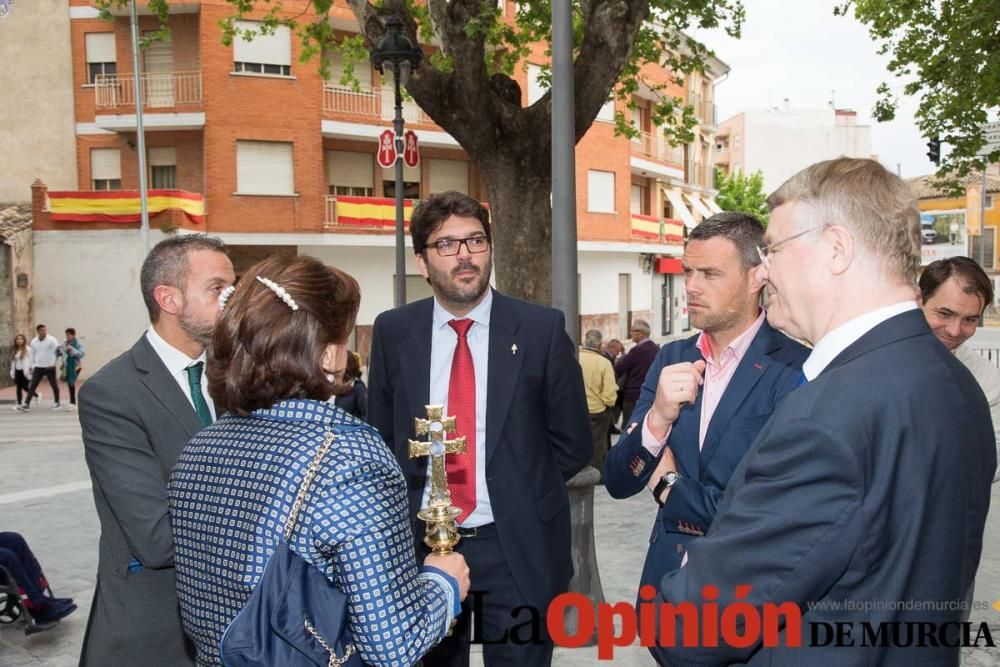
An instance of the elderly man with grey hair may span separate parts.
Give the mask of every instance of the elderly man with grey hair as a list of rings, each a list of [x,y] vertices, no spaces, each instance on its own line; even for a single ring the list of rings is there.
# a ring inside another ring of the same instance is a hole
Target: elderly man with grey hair
[[[650,339],[651,329],[649,324],[645,320],[637,319],[632,322],[628,335],[635,345],[615,363],[615,373],[623,392],[622,419],[623,428],[627,424],[639,398],[644,379],[659,350],[659,346]]]
[[[603,470],[604,461],[610,444],[610,429],[613,410],[617,395],[617,386],[612,365],[605,355],[601,353],[602,333],[598,330],[590,330],[585,333],[584,344],[580,349],[579,357],[586,394],[594,444],[594,453],[591,463],[599,471]]]
[[[814,346],[803,366],[804,384],[784,397],[731,477],[707,535],[691,544],[687,565],[660,579],[655,603],[694,605],[696,617],[739,603],[742,618],[765,619],[749,633],[733,626],[716,645],[681,649],[676,619],[663,618],[653,655],[662,664],[833,665],[959,665],[963,608],[980,561],[985,523],[997,459],[988,403],[973,375],[936,339],[914,298],[921,253],[920,221],[914,198],[905,182],[874,160],[841,158],[815,164],[794,175],[767,199],[771,218],[761,245],[758,278],[766,284],[768,322]],[[869,642],[851,639],[867,633],[917,632],[926,640]],[[836,629],[836,640],[816,641],[816,628]]]

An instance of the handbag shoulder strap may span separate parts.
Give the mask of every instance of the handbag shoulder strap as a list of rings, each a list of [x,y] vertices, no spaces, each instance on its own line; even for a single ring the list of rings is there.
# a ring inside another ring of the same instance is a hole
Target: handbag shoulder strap
[[[320,464],[332,445],[335,435],[333,430],[327,430],[324,441],[317,451],[304,476],[284,528],[283,538],[285,542],[289,543],[294,530],[297,519],[310,487],[319,469]]]

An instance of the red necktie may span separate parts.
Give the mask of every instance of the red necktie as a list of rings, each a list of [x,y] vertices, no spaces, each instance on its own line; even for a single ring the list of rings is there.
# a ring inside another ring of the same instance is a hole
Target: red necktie
[[[456,521],[463,522],[476,507],[476,388],[474,364],[466,336],[474,321],[470,319],[461,319],[448,322],[455,331],[458,337],[451,368],[448,397],[448,414],[456,418],[456,430],[452,436],[466,436],[466,452],[462,454],[449,454],[446,459],[446,468],[452,503],[463,511]]]

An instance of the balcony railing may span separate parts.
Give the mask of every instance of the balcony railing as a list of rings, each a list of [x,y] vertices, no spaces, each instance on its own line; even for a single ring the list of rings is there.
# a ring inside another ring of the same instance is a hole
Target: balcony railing
[[[631,239],[652,243],[660,243],[672,245],[678,245],[683,244],[683,223],[679,220],[657,217],[633,213],[630,216]]]
[[[203,103],[202,78],[201,72],[175,72],[173,73],[149,73],[141,75],[142,100],[144,108],[162,108]],[[97,108],[109,108],[119,106],[135,106],[134,89],[134,74],[97,75],[95,82]]]
[[[370,118],[379,118],[383,120],[394,120],[394,90],[390,87],[363,85],[357,91],[352,87],[327,82],[324,86],[323,107],[324,112],[331,112]],[[407,123],[433,124],[433,120],[414,102],[403,100],[403,117]]]
[[[684,150],[682,146],[675,147],[670,145],[669,141],[660,133],[649,133],[643,132],[634,140],[637,145],[636,150],[642,154],[655,159],[680,165],[684,164]]]

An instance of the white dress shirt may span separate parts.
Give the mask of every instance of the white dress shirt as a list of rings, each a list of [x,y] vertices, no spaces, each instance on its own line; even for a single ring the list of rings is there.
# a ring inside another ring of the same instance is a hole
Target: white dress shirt
[[[42,341],[37,336],[32,339],[29,345],[30,359],[29,366],[41,368],[52,367],[56,366],[57,356],[57,352],[60,347],[58,340],[49,333]]]
[[[895,316],[914,309],[918,307],[915,301],[911,300],[897,303],[874,310],[848,321],[827,333],[816,345],[803,365],[803,373],[808,381],[812,381],[842,352],[879,324]]]
[[[471,319],[474,323],[466,334],[474,365],[476,389],[476,451],[475,456],[476,478],[476,507],[461,525],[470,528],[493,523],[494,519],[486,483],[485,446],[486,435],[489,328],[492,303],[492,290],[488,289],[484,300],[462,318],[457,318],[442,307],[435,297],[433,309],[429,404],[445,406],[445,415],[449,415],[447,402],[453,356],[458,339],[457,334],[447,322],[456,319]],[[421,507],[426,509],[429,499],[431,476],[428,461],[428,471]]]
[[[188,367],[197,362],[205,362],[206,356],[204,351],[198,358],[193,359],[168,343],[156,332],[155,328],[151,327],[147,330],[146,338],[171,375],[178,384],[190,404],[194,408],[187,371]],[[209,394],[205,366],[202,370],[201,381],[202,392],[205,397],[213,422],[216,418],[215,408]]]

